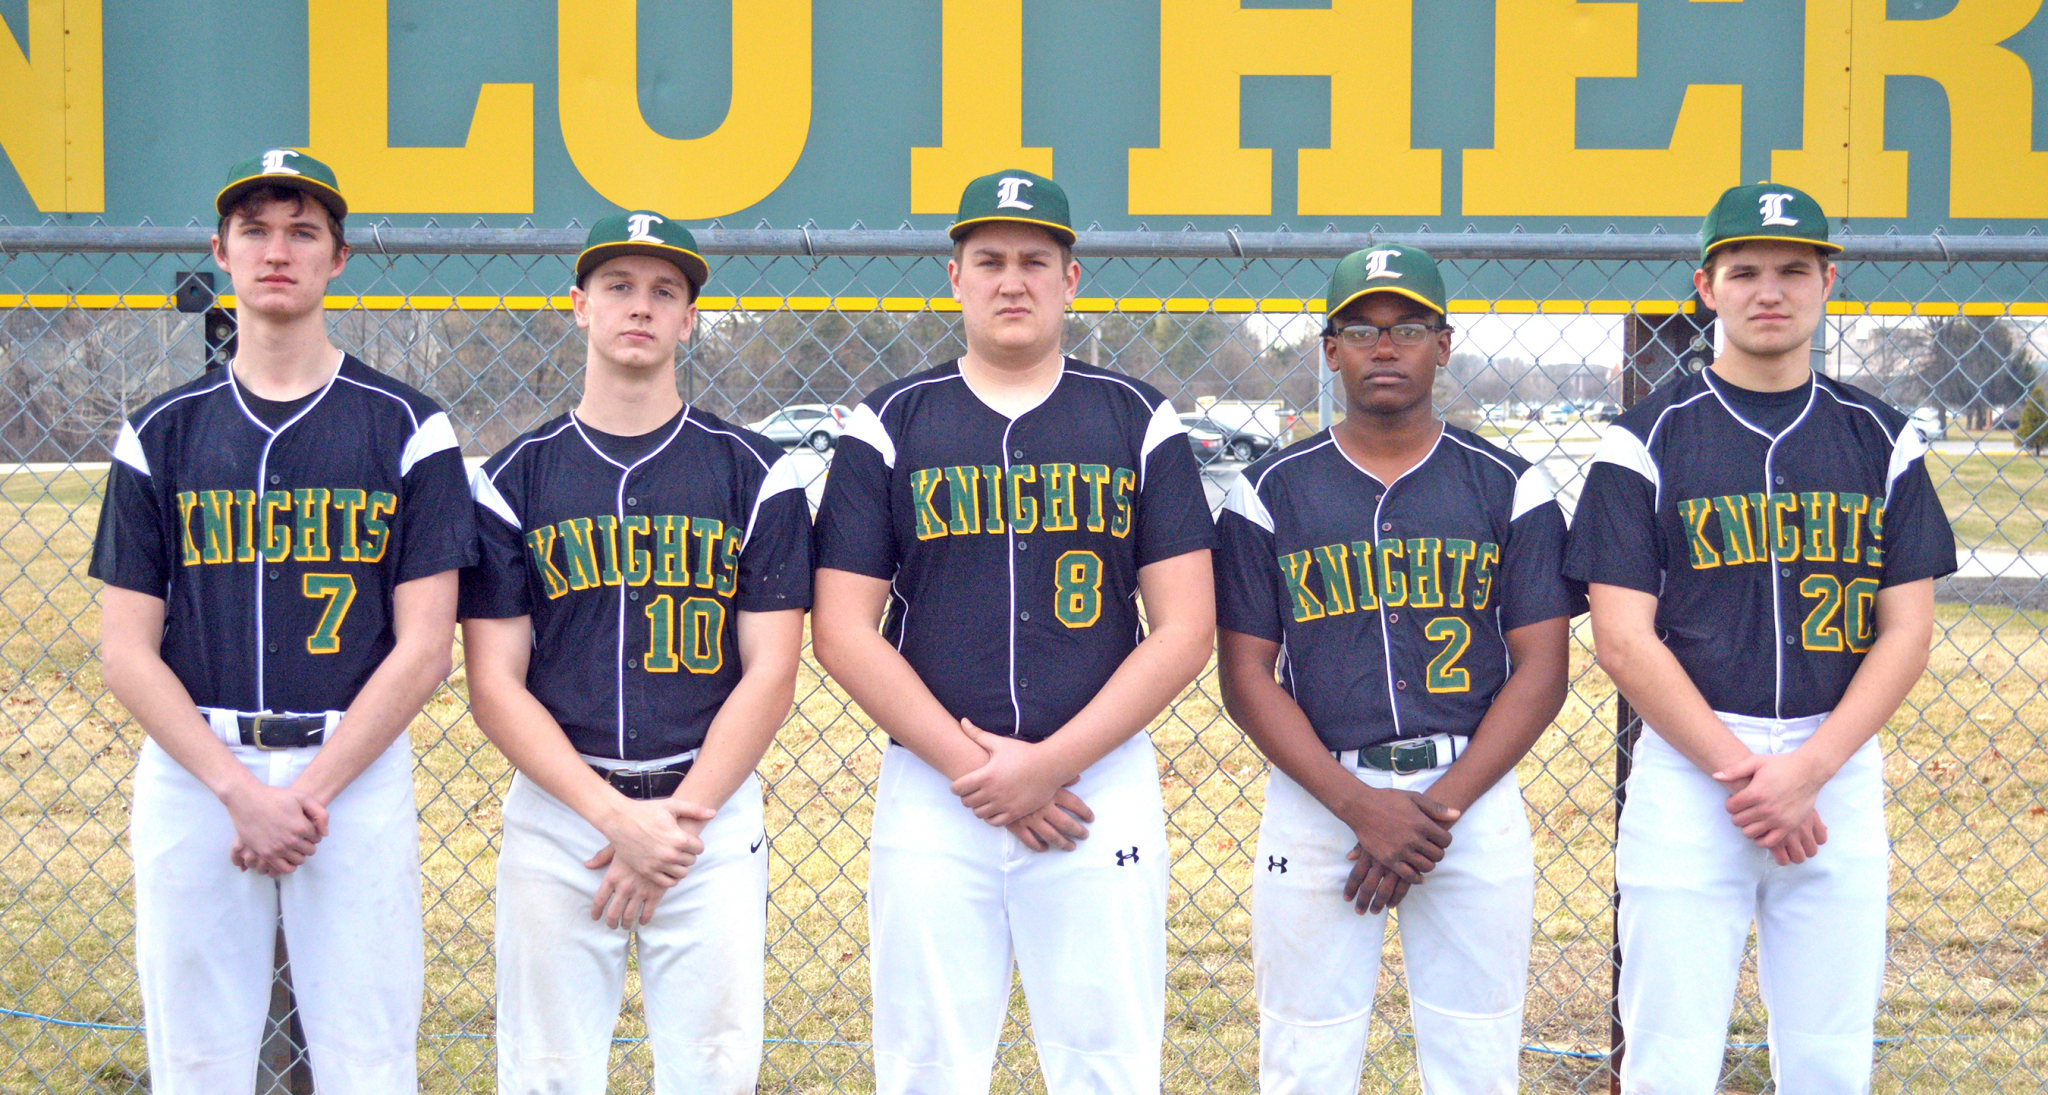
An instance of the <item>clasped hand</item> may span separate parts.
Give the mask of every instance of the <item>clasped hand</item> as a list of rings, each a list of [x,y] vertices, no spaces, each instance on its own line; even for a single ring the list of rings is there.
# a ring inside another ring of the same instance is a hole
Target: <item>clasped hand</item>
[[[591,918],[604,920],[608,927],[650,923],[660,897],[684,878],[703,849],[701,829],[716,813],[709,807],[673,796],[651,800],[628,800],[604,831],[610,842],[584,864],[589,869],[606,871],[592,902]]]
[[[1443,857],[1452,839],[1449,827],[1462,812],[1434,801],[1422,793],[1360,786],[1361,793],[1339,814],[1354,832],[1358,842],[1348,857],[1354,863],[1344,887],[1344,898],[1361,914],[1376,914],[1397,906],[1412,886],[1422,884],[1424,877]]]
[[[1815,856],[1827,839],[1827,830],[1816,810],[1817,795],[1825,781],[1797,751],[1784,754],[1752,754],[1711,775],[1730,791],[1725,806],[1733,822],[1748,839],[1769,850],[1778,866],[1797,864]]]
[[[1063,780],[1044,760],[1040,745],[988,733],[964,718],[959,721],[964,734],[989,755],[983,764],[952,782],[951,789],[978,818],[1008,830],[1033,851],[1045,851],[1053,847],[1070,852],[1089,834],[1085,824],[1095,819],[1091,809],[1069,789],[1078,779]]]
[[[280,877],[292,872],[313,854],[319,841],[328,834],[329,812],[310,794],[297,788],[272,786],[251,780],[222,799],[237,833],[230,850],[230,862],[241,871],[253,869],[268,877]]]

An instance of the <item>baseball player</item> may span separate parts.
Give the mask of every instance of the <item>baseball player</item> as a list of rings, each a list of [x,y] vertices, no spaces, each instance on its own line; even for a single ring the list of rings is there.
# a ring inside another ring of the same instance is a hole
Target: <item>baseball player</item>
[[[472,477],[483,558],[463,575],[461,611],[472,705],[478,724],[519,770],[506,799],[497,881],[498,1090],[505,1093],[602,1093],[626,977],[628,943],[634,940],[659,1093],[754,1091],[761,1060],[768,867],[760,787],[753,772],[791,705],[811,581],[809,510],[800,473],[775,443],[684,403],[676,387],[677,346],[695,327],[695,299],[709,272],[688,229],[653,212],[604,217],[593,226],[575,266],[574,319],[588,339],[583,396],[575,410],[537,426],[488,460]]]
[[[1718,314],[1726,346],[1708,370],[1674,378],[1614,422],[1590,470],[1567,547],[1566,573],[1589,584],[1597,658],[1644,721],[1618,831],[1620,1013],[1627,1039],[1621,1082],[1626,1092],[1708,1093],[1717,1087],[1742,948],[1754,920],[1776,1088],[1801,1094],[1869,1091],[1875,1014],[1884,963],[1888,857],[1880,748],[1874,737],[1925,669],[1933,622],[1933,579],[1956,570],[1954,541],[1923,462],[1924,442],[1902,414],[1865,392],[1811,372],[1808,349],[1835,277],[1827,221],[1815,200],[1794,188],[1765,183],[1729,189],[1705,218],[1698,294]]]
[[[414,1092],[423,961],[413,757],[405,727],[449,672],[459,569],[476,557],[463,465],[448,417],[425,396],[334,348],[326,334],[322,295],[349,255],[340,227],[348,208],[328,167],[292,149],[274,149],[234,166],[217,198],[213,258],[234,283],[239,339],[234,360],[154,399],[124,424],[116,443],[89,574],[103,581],[102,654],[107,685],[147,734],[137,766],[131,836],[136,888],[137,961],[154,1092],[250,1091],[271,990],[274,939],[281,920],[315,1084],[339,1092]]]
[[[870,850],[870,927],[877,1090],[884,1094],[986,1092],[1015,967],[1020,971],[1047,1089],[1055,1095],[1158,1092],[1163,1031],[1167,853],[1155,758],[1144,728],[1205,664],[1212,636],[1211,522],[1193,456],[1171,403],[1147,385],[1060,355],[1063,317],[1079,283],[1066,195],[1051,179],[1011,170],[969,182],[961,201],[948,277],[961,308],[967,353],[958,360],[878,388],[854,411],[835,458],[818,518],[818,606],[813,628],[817,658],[893,740],[882,763]]]
[[[1262,1092],[1323,1094],[1357,1090],[1389,907],[1398,904],[1418,1060],[1429,1093],[1516,1091],[1533,900],[1534,854],[1514,766],[1559,711],[1566,691],[1568,621],[1585,603],[1560,572],[1566,522],[1544,469],[1436,418],[1430,393],[1452,345],[1442,279],[1432,256],[1411,247],[1385,246],[1354,253],[1339,263],[1330,282],[1323,352],[1345,387],[1345,419],[1250,466],[1225,497],[1217,570],[1220,672],[1226,708],[1273,762],[1253,873],[1255,986],[1260,1010]]]

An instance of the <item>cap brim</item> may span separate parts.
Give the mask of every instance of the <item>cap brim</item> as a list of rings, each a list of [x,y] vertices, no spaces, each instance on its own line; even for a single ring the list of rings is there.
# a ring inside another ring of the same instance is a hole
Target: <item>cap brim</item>
[[[1440,315],[1448,314],[1442,306],[1411,290],[1392,286],[1377,286],[1356,291],[1340,303],[1326,312],[1326,326],[1330,321],[1330,317],[1334,317],[1355,302],[1366,296],[1377,293],[1390,293],[1402,296],[1421,304]]]
[[[1844,250],[1844,246],[1830,241],[1816,240],[1810,238],[1779,235],[1747,235],[1719,240],[1705,247],[1702,253],[1703,259],[1718,249],[1732,244],[1752,242],[1783,242],[1806,245],[1822,249],[1832,253],[1838,253]]]
[[[337,190],[309,176],[280,174],[260,174],[237,179],[224,186],[215,197],[217,214],[224,217],[243,194],[252,189],[264,186],[278,186],[303,191],[318,200],[340,219],[345,219],[348,213],[347,201]]]
[[[964,233],[982,224],[1007,222],[1025,224],[1045,229],[1069,246],[1077,242],[1077,233],[1068,226],[1048,221],[1022,217],[1000,217],[992,216],[969,219],[957,222],[948,230],[949,237],[957,242]]]
[[[678,246],[640,241],[617,241],[597,244],[585,249],[579,256],[576,264],[575,279],[579,285],[595,269],[611,259],[625,255],[645,255],[667,261],[676,265],[691,283],[694,290],[700,290],[708,280],[708,264],[697,253]]]

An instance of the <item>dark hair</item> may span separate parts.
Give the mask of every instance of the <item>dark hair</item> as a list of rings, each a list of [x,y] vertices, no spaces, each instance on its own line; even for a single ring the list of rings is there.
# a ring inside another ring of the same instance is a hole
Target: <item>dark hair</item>
[[[346,243],[342,222],[325,203],[314,199],[303,190],[288,186],[271,184],[253,187],[239,195],[219,221],[216,231],[224,240],[228,234],[231,219],[237,214],[250,219],[265,205],[272,202],[292,202],[294,216],[303,213],[305,204],[310,201],[317,205],[325,216],[334,240],[334,253],[338,255]]]
[[[1710,252],[1703,260],[1700,268],[1712,282],[1718,260],[1724,255],[1756,243],[1767,242],[1799,242],[1790,241],[1737,240],[1723,245]],[[1816,256],[1823,269],[1832,263],[1832,252],[1818,245],[1813,245]]]

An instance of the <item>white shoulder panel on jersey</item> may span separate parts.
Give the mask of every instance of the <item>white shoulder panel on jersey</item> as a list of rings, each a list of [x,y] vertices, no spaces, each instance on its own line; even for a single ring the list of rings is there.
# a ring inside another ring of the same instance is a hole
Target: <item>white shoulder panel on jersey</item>
[[[1548,502],[1555,501],[1557,486],[1553,478],[1541,464],[1532,464],[1517,480],[1511,515],[1511,521]]]
[[[520,522],[507,501],[480,464],[470,475],[470,485],[473,498],[516,529],[520,528]]]
[[[1186,435],[1186,427],[1180,420],[1171,401],[1163,399],[1154,411],[1148,424],[1142,447],[1141,457],[1147,457],[1160,444],[1170,438]]]
[[[1240,475],[1226,492],[1223,504],[1224,509],[1238,514],[1269,533],[1274,531],[1274,520],[1247,476]]]
[[[757,494],[755,507],[778,494],[790,490],[803,490],[807,485],[803,472],[793,454],[785,454],[777,459],[768,472]]]
[[[753,502],[741,540],[743,545],[751,543],[752,532],[762,506],[773,497],[788,490],[802,491],[806,485],[802,472],[793,455],[783,455],[771,466]]]
[[[400,474],[405,477],[420,460],[441,451],[457,448],[457,442],[449,419],[445,412],[436,412],[425,420],[408,440],[401,457]]]
[[[870,407],[864,403],[857,406],[849,417],[842,432],[861,440],[877,450],[887,467],[893,468],[896,456],[895,447],[885,428]]]
[[[1647,480],[1655,487],[1661,488],[1661,478],[1653,457],[1641,440],[1630,431],[1622,427],[1609,425],[1594,458],[1594,463],[1610,463],[1635,472]]]
[[[1910,422],[1902,428],[1894,441],[1887,473],[1887,499],[1897,480],[1909,467],[1913,461],[1922,458],[1928,450],[1925,440],[1919,431]]]
[[[130,424],[124,420],[112,453],[116,460],[129,466],[147,478],[151,474],[147,459],[136,432]]]

